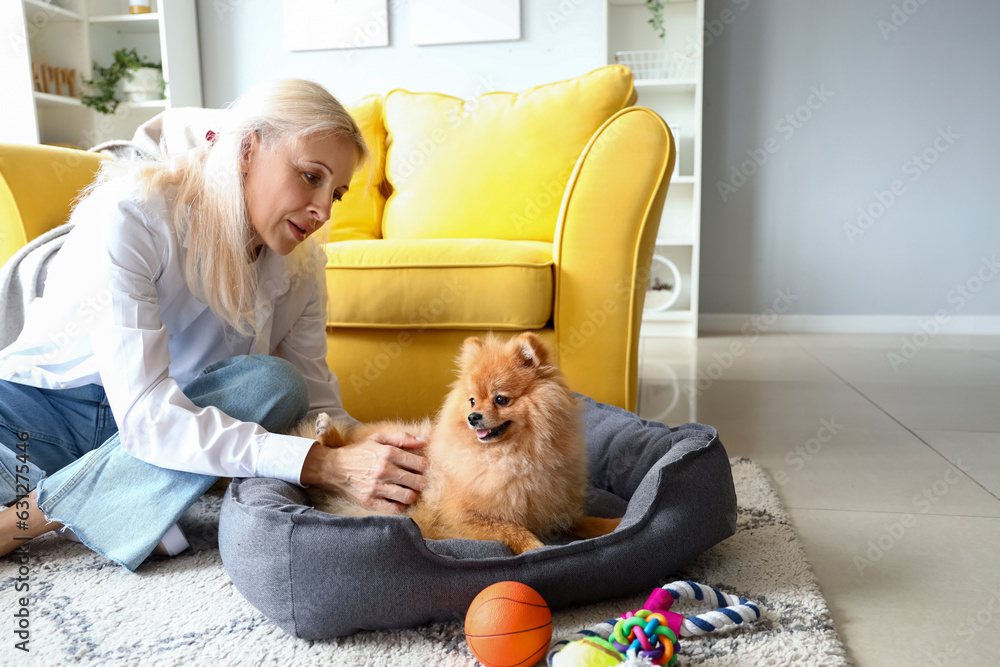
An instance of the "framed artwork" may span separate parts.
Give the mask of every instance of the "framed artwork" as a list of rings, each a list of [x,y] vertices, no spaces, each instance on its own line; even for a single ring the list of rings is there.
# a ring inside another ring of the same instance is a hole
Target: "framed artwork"
[[[284,41],[286,50],[297,51],[336,49],[350,49],[388,46],[389,42],[387,0],[284,0]]]
[[[410,17],[412,42],[417,45],[432,45],[517,40],[521,38],[520,0],[411,0]]]

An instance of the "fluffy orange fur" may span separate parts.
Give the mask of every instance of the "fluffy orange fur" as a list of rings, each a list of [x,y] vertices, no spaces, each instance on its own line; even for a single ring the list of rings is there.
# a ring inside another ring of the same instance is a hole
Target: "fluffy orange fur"
[[[495,337],[466,339],[459,360],[459,375],[435,420],[412,423],[382,422],[344,427],[321,415],[315,426],[316,438],[325,446],[340,446],[364,439],[375,432],[404,430],[429,442],[423,452],[431,461],[427,483],[418,501],[405,510],[429,539],[459,538],[502,541],[517,554],[543,546],[542,538],[565,532],[585,539],[613,531],[621,519],[603,519],[585,516],[584,501],[588,481],[586,451],[579,402],[574,398],[541,339],[528,332],[506,341]],[[307,489],[316,508],[337,514],[364,515],[372,513],[320,489]]]

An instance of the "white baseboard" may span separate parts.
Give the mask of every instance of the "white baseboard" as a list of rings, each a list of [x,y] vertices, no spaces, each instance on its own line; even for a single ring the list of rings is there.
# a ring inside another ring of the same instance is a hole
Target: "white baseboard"
[[[826,333],[894,333],[907,334],[926,329],[933,323],[940,326],[940,332],[946,334],[975,334],[1000,335],[1000,316],[940,316],[940,321],[935,321],[935,315],[919,316],[895,315],[782,315],[740,314],[703,314],[699,314],[699,332],[762,333],[767,332]]]

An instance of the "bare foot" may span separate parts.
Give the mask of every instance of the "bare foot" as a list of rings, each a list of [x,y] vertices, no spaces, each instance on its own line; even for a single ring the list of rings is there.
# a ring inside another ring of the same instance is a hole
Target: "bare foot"
[[[37,505],[37,492],[33,490],[27,497],[0,511],[0,556],[8,554],[29,540],[48,532],[61,528],[63,524],[48,521]]]

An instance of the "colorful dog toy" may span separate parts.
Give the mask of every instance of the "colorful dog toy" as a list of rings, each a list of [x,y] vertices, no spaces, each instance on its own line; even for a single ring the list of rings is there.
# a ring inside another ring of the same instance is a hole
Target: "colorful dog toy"
[[[623,614],[619,619],[610,620],[554,644],[547,653],[547,664],[551,667],[573,664],[590,664],[578,661],[570,663],[558,659],[560,652],[584,640],[596,638],[610,640],[614,649],[624,654],[623,659],[645,657],[655,665],[670,665],[676,663],[677,643],[679,638],[697,636],[760,619],[761,611],[758,605],[744,598],[724,593],[717,589],[690,581],[677,581],[654,590],[641,609]],[[681,598],[709,601],[720,606],[716,609],[702,614],[687,617],[669,610],[674,602]],[[620,664],[606,661],[592,663],[600,666]],[[574,655],[583,649],[573,648]]]
[[[668,620],[663,614],[652,612],[647,609],[642,609],[635,612],[629,612],[617,621],[612,632],[613,646],[628,657],[647,657],[654,665],[673,664],[677,635],[668,625]]]

